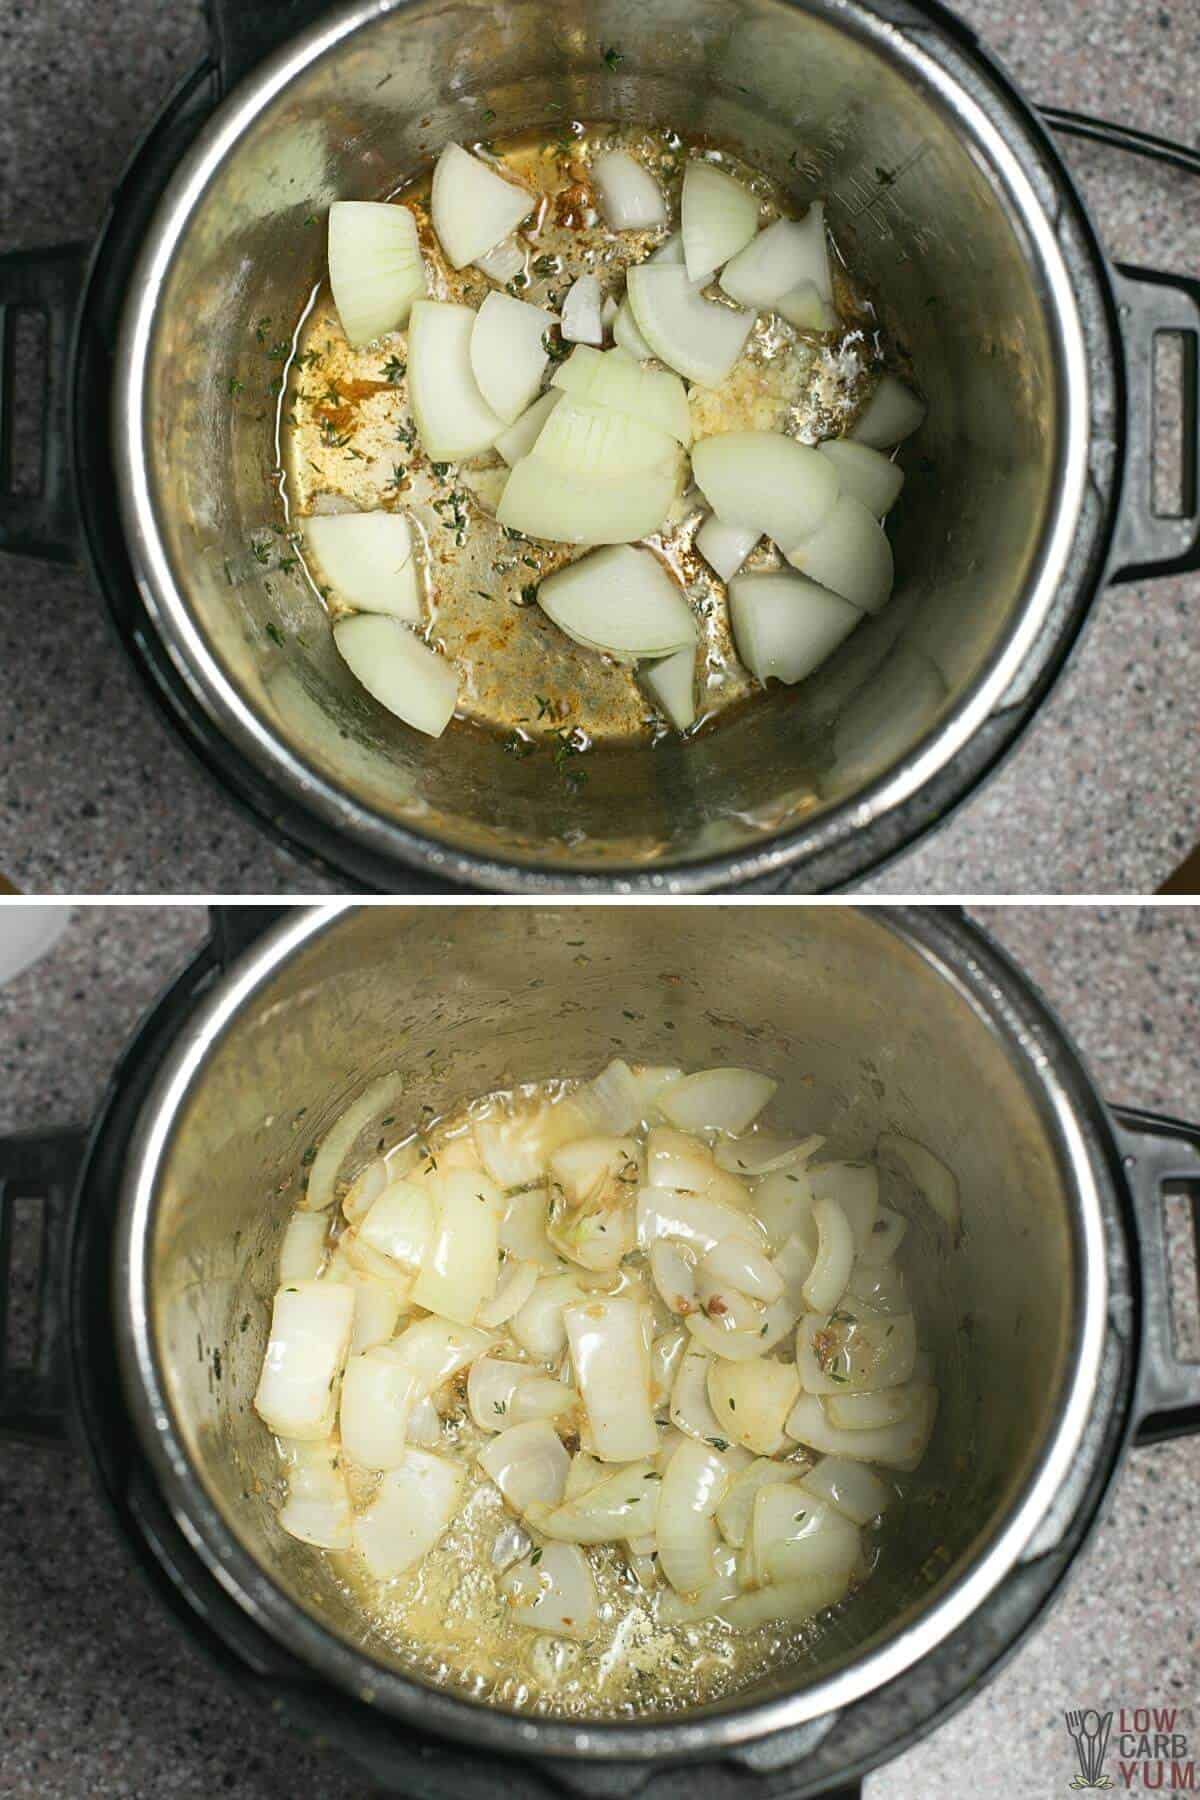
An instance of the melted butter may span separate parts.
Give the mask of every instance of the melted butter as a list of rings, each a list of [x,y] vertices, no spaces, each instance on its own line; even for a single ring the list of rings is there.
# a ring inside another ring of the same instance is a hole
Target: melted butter
[[[354,351],[344,338],[325,283],[310,298],[299,329],[281,416],[281,494],[299,552],[332,617],[341,610],[303,546],[303,520],[312,513],[380,508],[407,512],[417,544],[429,640],[456,662],[460,675],[459,718],[505,735],[516,749],[568,729],[575,745],[653,741],[667,732],[631,670],[576,646],[555,629],[532,598],[539,581],[580,554],[579,549],[512,538],[493,517],[506,470],[495,453],[464,464],[430,464],[416,438],[406,396],[406,333],[394,332],[372,348]],[[572,123],[559,138],[520,136],[472,148],[539,196],[535,213],[519,236],[525,268],[508,291],[557,313],[573,278],[591,272],[607,296],[622,297],[626,267],[645,258],[668,231],[614,233],[602,222],[588,177],[588,159],[606,148],[622,147],[656,173],[677,220],[683,164],[683,141],[673,132]],[[836,298],[845,329],[835,341],[802,334],[772,316],[759,318],[742,357],[720,389],[692,389],[689,403],[697,436],[739,429],[785,430],[806,443],[843,428],[870,388],[869,364],[878,352],[871,311],[835,258]],[[692,547],[704,507],[695,489],[682,497],[665,529],[645,541],[682,581],[700,630],[698,729],[706,728],[762,692],[734,653],[724,585]],[[417,217],[432,298],[479,306],[494,286],[480,271],[451,269],[431,229],[427,180],[394,193]],[[733,154],[708,151],[760,197],[765,223],[795,211],[782,190]],[[776,553],[761,545],[748,567],[778,567]]]

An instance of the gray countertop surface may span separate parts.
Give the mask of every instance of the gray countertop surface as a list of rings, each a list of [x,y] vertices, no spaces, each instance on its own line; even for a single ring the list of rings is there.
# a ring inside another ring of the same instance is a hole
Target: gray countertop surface
[[[156,1800],[229,1794],[251,1800],[309,1794],[332,1800],[366,1795],[353,1773],[305,1749],[239,1700],[172,1626],[126,1562],[80,1464],[68,1454],[5,1447],[0,1452],[0,1794],[18,1800]],[[1152,1704],[1180,1708],[1200,1763],[1198,1596],[1200,1592],[1200,1442],[1179,1442],[1132,1454],[1117,1482],[1111,1510],[1056,1609],[999,1676],[928,1740],[867,1780],[867,1800],[993,1800],[1064,1792],[1075,1769],[1062,1711]],[[1200,1114],[1200,915],[1186,908],[1012,908],[979,908],[977,916],[1024,966],[1059,1012],[1107,1096],[1148,1107]],[[202,908],[120,907],[84,909],[45,961],[0,991],[0,1132],[85,1120],[142,1010],[203,937],[208,925]]]
[[[331,886],[272,845],[215,790],[155,714],[110,635],[89,585],[80,574],[11,557],[3,565],[7,592],[0,613],[0,870],[27,892],[289,893],[326,891]],[[1114,588],[1102,597],[1063,680],[1003,770],[960,814],[870,885],[883,894],[1152,892],[1200,837],[1200,779],[1198,583],[1194,576]],[[133,0],[103,9],[75,0],[0,0],[0,168],[3,172],[0,249],[92,235],[131,146],[204,46],[200,0]],[[1200,90],[1200,26],[1193,0],[1031,0],[1006,8],[965,0],[959,8],[1034,97],[1188,139],[1196,119],[1185,97]],[[1197,179],[1094,148],[1066,146],[1112,254],[1137,263],[1194,272],[1200,259]]]

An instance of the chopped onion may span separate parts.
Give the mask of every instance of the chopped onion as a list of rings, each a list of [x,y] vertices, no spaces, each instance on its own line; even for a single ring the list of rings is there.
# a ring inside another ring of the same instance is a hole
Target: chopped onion
[[[719,1420],[721,1433],[759,1456],[772,1457],[785,1448],[784,1424],[801,1388],[795,1366],[763,1357],[739,1363],[715,1357],[708,1372],[708,1396],[714,1415]]]
[[[682,240],[688,279],[692,282],[706,283],[713,274],[747,245],[757,230],[759,203],[757,197],[731,176],[702,158],[692,158],[686,164],[682,186],[681,209]]]
[[[657,1518],[660,1569],[668,1581],[681,1595],[695,1595],[713,1577],[718,1538],[713,1518],[729,1486],[732,1471],[723,1456],[711,1447],[690,1439],[676,1448],[663,1475]]]
[[[414,305],[408,335],[408,385],[412,414],[423,449],[431,460],[458,460],[474,456],[493,446],[505,423],[485,401],[472,368],[471,344],[477,314],[471,307],[426,299]]]
[[[681,473],[678,456],[670,464],[606,478],[568,473],[539,455],[528,455],[513,468],[496,514],[499,524],[536,539],[586,545],[625,544],[658,531],[680,489]],[[547,422],[552,426],[559,407]]]
[[[860,1552],[859,1530],[845,1515],[793,1485],[765,1485],[756,1494],[752,1528],[755,1563],[761,1584],[826,1577],[840,1579],[842,1595],[846,1591]]]
[[[789,563],[863,611],[878,612],[890,596],[895,576],[890,542],[874,514],[848,493],[840,494],[832,510],[811,536],[786,553]]]
[[[640,1176],[640,1159],[638,1143],[633,1138],[597,1137],[577,1140],[555,1151],[550,1158],[551,1188],[548,1238],[564,1257],[590,1270],[614,1269],[635,1243],[634,1197]]]
[[[280,1286],[295,1281],[314,1280],[326,1257],[328,1222],[322,1213],[293,1213],[287,1226],[280,1246],[278,1276]]]
[[[591,164],[590,175],[606,221],[612,230],[621,231],[653,228],[667,224],[667,208],[658,184],[648,170],[625,151],[615,150],[602,154]]]
[[[310,1168],[305,1194],[299,1205],[302,1210],[321,1211],[331,1205],[335,1197],[335,1184],[346,1156],[362,1132],[403,1093],[404,1078],[393,1073],[382,1076],[368,1085],[358,1097],[349,1104],[325,1133]]]
[[[396,1266],[396,1272],[416,1273],[420,1269],[433,1235],[437,1210],[436,1191],[432,1184],[402,1179],[389,1185],[369,1209],[357,1228],[358,1238]]]
[[[704,1276],[709,1280],[735,1288],[739,1293],[768,1304],[778,1300],[784,1292],[783,1280],[764,1251],[738,1238],[725,1239],[706,1253],[701,1266]]]
[[[432,1399],[427,1395],[415,1400],[409,1412],[407,1434],[410,1443],[426,1449],[436,1448],[442,1442],[442,1420]]]
[[[841,1431],[827,1419],[820,1397],[802,1393],[787,1421],[788,1436],[822,1453],[869,1463],[877,1463],[909,1472],[917,1467],[928,1443],[936,1416],[937,1388],[922,1385],[912,1413],[905,1420],[874,1430]]]
[[[562,1308],[585,1297],[576,1274],[545,1276],[539,1280],[529,1300],[511,1322],[511,1332],[516,1341],[529,1355],[542,1361],[549,1362],[560,1356],[568,1343]]]
[[[685,261],[682,235],[681,231],[674,231],[661,241],[646,261],[652,265],[685,266]]]
[[[415,1277],[406,1276],[397,1264],[361,1239],[357,1230],[347,1230],[339,1240],[338,1255],[345,1258],[348,1273],[359,1272],[396,1287],[406,1302],[409,1298]]]
[[[603,1461],[626,1461],[654,1454],[659,1444],[650,1399],[650,1358],[643,1326],[643,1308],[633,1299],[598,1297],[565,1306],[562,1312],[574,1368],[587,1417],[595,1454]]]
[[[603,326],[601,316],[602,294],[598,281],[593,275],[585,274],[576,278],[567,294],[562,308],[561,331],[564,341],[599,346],[603,343]]]
[[[688,379],[704,387],[717,387],[728,376],[744,347],[754,323],[755,314],[706,301],[689,278],[686,269],[667,263],[647,263],[629,269],[627,279],[628,298],[638,330],[654,356]]]
[[[727,524],[712,512],[701,526],[695,536],[695,547],[723,581],[728,581],[741,567],[761,536],[757,528]]]
[[[696,483],[724,523],[763,532],[786,550],[811,536],[832,512],[838,495],[839,476],[833,465],[815,449],[779,433],[764,431],[736,431],[705,438],[693,447],[693,471]]]
[[[664,1592],[659,1600],[657,1617],[665,1625],[683,1625],[699,1623],[723,1611],[726,1605],[740,1595],[740,1586],[736,1573],[723,1573],[719,1572],[698,1591],[693,1599],[686,1599],[674,1591]]]
[[[734,1476],[716,1514],[718,1526],[729,1544],[739,1548],[744,1545],[750,1533],[757,1491],[764,1485],[793,1482],[798,1472],[795,1464],[781,1463],[768,1458],[760,1458],[753,1461]]]
[[[352,1226],[357,1224],[392,1180],[398,1179],[412,1167],[414,1162],[406,1155],[398,1159],[394,1169],[384,1156],[377,1157],[355,1177],[342,1202],[342,1212]]]
[[[270,1335],[253,1406],[276,1434],[310,1442],[329,1437],[338,1405],[337,1389],[346,1360],[353,1325],[354,1295],[350,1288],[325,1282],[297,1281],[280,1288],[275,1294]]]
[[[637,327],[628,298],[621,301],[613,321],[612,332],[615,344],[640,361],[650,360],[655,354]]]
[[[522,1526],[510,1520],[500,1528],[493,1543],[491,1560],[494,1567],[503,1570],[508,1568],[515,1562],[528,1556],[533,1547],[532,1539]]]
[[[393,1337],[402,1307],[407,1305],[407,1282],[397,1284],[379,1278],[374,1274],[351,1268],[346,1271],[346,1284],[352,1288],[355,1298],[354,1322],[349,1355],[356,1356],[378,1345],[386,1343]]]
[[[692,647],[683,648],[643,669],[641,678],[652,699],[676,730],[684,733],[694,724],[696,715],[695,676],[696,654]]]
[[[722,1138],[715,1147],[714,1156],[719,1166],[733,1173],[751,1178],[791,1169],[812,1156],[826,1141],[820,1134],[813,1134],[801,1140],[779,1138],[768,1131],[756,1129],[752,1134],[741,1138]]]
[[[397,1344],[382,1344],[348,1360],[342,1384],[339,1423],[341,1440],[347,1456],[360,1467],[378,1471],[398,1467],[405,1459],[408,1416],[420,1381],[403,1349]]]
[[[815,1312],[831,1313],[841,1299],[853,1265],[854,1241],[851,1226],[841,1206],[831,1198],[814,1202],[812,1213],[818,1236],[818,1245],[813,1268],[803,1287],[805,1303]]]
[[[498,1284],[494,1296],[479,1307],[476,1316],[480,1326],[490,1329],[505,1323],[521,1309],[531,1296],[538,1280],[539,1272],[538,1262],[513,1258],[501,1268]]]
[[[656,1335],[651,1347],[651,1399],[656,1411],[669,1403],[677,1373],[690,1342],[687,1331],[678,1327]]]
[[[688,1316],[685,1322],[688,1330],[700,1346],[716,1356],[733,1361],[748,1361],[759,1357],[783,1338],[796,1322],[796,1310],[786,1298],[757,1311],[754,1323],[742,1329],[733,1329],[715,1322],[702,1311]]]
[[[278,1515],[280,1526],[293,1537],[321,1548],[336,1550],[349,1549],[352,1541],[352,1515],[346,1481],[337,1444],[328,1439],[318,1443],[283,1439],[281,1444],[288,1470],[288,1492],[286,1501]]]
[[[915,1324],[911,1313],[888,1318],[855,1318],[840,1312],[831,1317],[812,1312],[802,1319],[798,1334],[796,1360],[802,1386],[809,1392],[823,1395],[876,1391],[909,1382],[916,1350]]]
[[[403,514],[381,511],[309,516],[304,525],[305,540],[320,562],[325,581],[341,602],[360,611],[384,614],[414,625],[421,617],[419,585],[409,522]]]
[[[891,448],[915,432],[923,421],[927,408],[911,390],[890,374],[884,374],[880,379],[866,407],[848,435],[854,440],[879,450]]]
[[[608,482],[636,472],[679,468],[681,458],[675,437],[656,426],[605,405],[582,402],[569,393],[564,403],[553,412],[539,436],[534,453],[538,459],[561,469],[565,474]]]
[[[908,1418],[919,1403],[918,1396],[920,1390],[907,1386],[895,1386],[878,1391],[858,1393],[836,1391],[825,1398],[826,1415],[832,1425],[845,1430],[875,1429]]]
[[[826,333],[838,329],[838,316],[832,305],[822,297],[816,285],[811,281],[803,281],[777,301],[774,310],[796,329],[816,333]]]
[[[657,1238],[676,1238],[703,1254],[726,1238],[761,1247],[765,1245],[765,1239],[757,1222],[746,1214],[709,1194],[659,1187],[644,1187],[639,1191],[637,1203],[637,1237],[640,1247],[648,1252]]]
[[[427,276],[420,249],[416,220],[412,212],[401,204],[342,201],[330,205],[328,224],[328,260],[331,289],[344,334],[350,344],[358,349],[386,333],[406,325],[413,302],[427,292]]]
[[[788,685],[799,682],[821,665],[860,622],[863,616],[856,606],[803,577],[780,572],[736,576],[729,584],[730,617],[739,657],[762,683],[773,677]]]
[[[503,293],[493,292],[486,297],[474,318],[469,348],[472,373],[484,402],[504,423],[512,425],[529,408],[537,396],[549,357],[543,339],[553,319],[549,311]]]
[[[874,1165],[839,1161],[814,1165],[807,1171],[814,1200],[831,1199],[838,1203],[850,1223],[854,1238],[855,1254],[860,1256],[871,1240],[878,1208],[878,1173]]]
[[[697,1193],[706,1193],[718,1178],[719,1172],[708,1146],[696,1137],[667,1126],[657,1126],[648,1133],[646,1149],[647,1174],[650,1186],[681,1189]],[[659,1100],[684,1074],[678,1070],[673,1080],[662,1083],[655,1098],[656,1109]]]
[[[506,1209],[499,1228],[499,1246],[512,1257],[536,1264],[543,1272],[547,1269],[557,1270],[560,1266],[558,1257],[546,1235],[548,1200],[547,1189],[540,1187],[511,1195],[506,1199]]]
[[[552,388],[541,396],[510,426],[496,439],[495,447],[510,468],[531,453],[549,415],[562,396],[560,391]]]
[[[332,628],[337,649],[358,681],[379,703],[407,724],[431,737],[439,737],[452,717],[457,703],[457,677],[453,665],[394,619],[370,614],[360,614],[339,620]]]
[[[534,211],[534,197],[504,179],[491,168],[455,144],[448,144],[440,155],[434,171],[430,204],[433,227],[448,259],[454,268],[461,268],[489,253]]]
[[[585,1554],[575,1545],[552,1542],[502,1575],[499,1586],[511,1608],[514,1621],[536,1631],[577,1638],[587,1638],[594,1625],[598,1606],[593,1576]]]
[[[761,231],[725,266],[720,281],[721,288],[735,300],[756,309],[777,308],[782,300],[800,286],[811,285],[819,300],[832,301],[832,284],[827,245],[825,239],[822,203],[816,202],[802,222],[781,218]]]
[[[649,1258],[652,1277],[663,1302],[673,1314],[684,1315],[694,1310],[697,1303],[694,1265],[681,1245],[667,1238],[657,1238],[650,1246]]]
[[[521,1515],[537,1502],[557,1507],[563,1495],[570,1459],[552,1425],[543,1419],[505,1429],[484,1446],[477,1457],[480,1465],[496,1484],[512,1509]]]
[[[917,1190],[954,1234],[958,1233],[961,1222],[961,1206],[957,1179],[945,1164],[922,1144],[900,1134],[886,1132],[879,1136],[876,1153],[885,1163],[898,1168],[907,1175]]]
[[[858,1259],[864,1268],[878,1268],[889,1262],[899,1248],[908,1230],[908,1219],[890,1208],[880,1207],[871,1228],[868,1240],[860,1250]]]
[[[830,439],[818,446],[819,452],[833,463],[838,473],[842,492],[849,494],[861,503],[878,519],[882,519],[898,498],[904,483],[904,473],[897,463],[867,445],[844,438]]]
[[[492,250],[474,259],[474,266],[502,287],[525,269],[525,250],[515,235],[504,239]]]
[[[512,1423],[519,1424],[541,1419],[557,1419],[574,1410],[579,1405],[579,1395],[572,1386],[532,1369],[519,1383],[512,1404]]]
[[[530,1513],[530,1521],[539,1533],[558,1541],[592,1544],[643,1537],[655,1533],[661,1480],[648,1461],[635,1462],[589,1486],[581,1493],[550,1511],[540,1507]]]
[[[585,346],[578,346],[553,374],[552,386],[568,392],[577,403],[606,408],[667,434],[686,448],[692,442],[692,427],[685,389],[679,376],[667,370],[644,369],[632,356],[619,348],[604,353]]]
[[[531,1373],[529,1365],[510,1361],[484,1354],[471,1364],[467,1384],[467,1404],[474,1422],[485,1432],[498,1433],[514,1422],[509,1416],[512,1403],[520,1383]]]
[[[605,295],[601,308],[601,320],[605,333],[611,333],[618,309],[618,303],[613,294]]]
[[[434,1228],[412,1295],[416,1304],[465,1326],[473,1323],[480,1308],[495,1292],[498,1275],[498,1225],[502,1208],[500,1193],[487,1176],[476,1171],[450,1168],[439,1172],[431,1182],[438,1210]]]
[[[722,1618],[735,1629],[748,1631],[777,1620],[799,1622],[814,1616],[844,1597],[847,1585],[835,1569],[825,1574],[811,1576],[801,1580],[771,1584],[749,1593],[744,1593],[719,1608]]]
[[[589,1133],[593,1129],[587,1116],[571,1097],[551,1103],[521,1104],[512,1109],[490,1111],[472,1121],[475,1144],[486,1171],[503,1189],[528,1185],[542,1179],[550,1152],[558,1145]]]
[[[883,1513],[895,1497],[892,1491],[869,1469],[860,1463],[830,1456],[822,1459],[803,1478],[801,1484],[804,1490],[829,1503],[859,1526],[865,1525]]]
[[[902,1274],[893,1264],[875,1268],[856,1262],[846,1289],[846,1297],[876,1313],[891,1315],[906,1313],[911,1309]]]
[[[417,1564],[437,1543],[454,1517],[466,1472],[459,1464],[416,1448],[409,1448],[401,1465],[384,1473],[373,1501],[354,1521],[354,1543],[375,1579],[386,1580]]]
[[[394,1341],[393,1347],[400,1351],[415,1377],[417,1398],[423,1397],[485,1353],[494,1340],[484,1331],[454,1323],[447,1319],[431,1315],[409,1325]]]
[[[751,1070],[728,1067],[705,1070],[685,1077],[663,1089],[658,1098],[659,1110],[678,1128],[690,1131],[714,1130],[736,1136],[746,1131],[779,1086],[773,1079]]]
[[[634,1130],[641,1121],[643,1101],[641,1089],[627,1063],[618,1058],[613,1060],[577,1096],[590,1109],[594,1109],[600,1126],[605,1131],[622,1136]],[[636,1160],[641,1155],[635,1144],[632,1154]]]
[[[622,544],[597,550],[551,575],[538,586],[537,599],[544,612],[574,641],[623,661],[667,654],[696,642],[696,622],[679,586],[652,552]],[[554,417],[559,419],[567,409],[563,406]]]

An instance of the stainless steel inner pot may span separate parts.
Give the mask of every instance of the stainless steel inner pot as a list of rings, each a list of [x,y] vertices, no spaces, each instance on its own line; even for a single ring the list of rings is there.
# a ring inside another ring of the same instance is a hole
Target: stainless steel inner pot
[[[114,1312],[129,1408],[174,1517],[223,1585],[254,1620],[327,1679],[429,1732],[528,1755],[640,1758],[704,1754],[830,1713],[912,1667],[976,1610],[1021,1560],[1056,1540],[1050,1513],[1072,1473],[1096,1392],[1105,1326],[1104,1160],[1089,1139],[1096,1112],[1084,1076],[1027,988],[981,940],[942,925],[935,909],[889,916],[843,908],[481,908],[322,910],[288,916],[219,982],[172,1048],[142,1113],[125,1165],[114,1276]],[[778,1120],[829,1133],[831,1154],[868,1154],[884,1127],[915,1135],[948,1161],[962,1183],[964,1232],[955,1247],[912,1194],[896,1193],[913,1217],[905,1261],[944,1394],[940,1421],[911,1506],[899,1513],[881,1569],[804,1660],[758,1687],[683,1718],[583,1725],[517,1716],[433,1689],[406,1675],[348,1609],[319,1555],[281,1532],[270,1498],[277,1472],[272,1441],[251,1406],[268,1327],[280,1236],[300,1189],[303,1153],[371,1078],[398,1067],[409,1077],[404,1109],[413,1117],[507,1082],[592,1071],[614,1053],[691,1064],[746,1062],[778,1078]]]
[[[362,851],[494,889],[660,881],[704,889],[794,864],[801,885],[831,885],[898,847],[976,780],[1058,655],[1100,573],[1115,478],[1114,341],[1099,258],[1061,171],[1028,113],[951,34],[903,0],[651,0],[634,10],[613,0],[515,0],[500,10],[479,0],[374,0],[340,9],[257,70],[216,115],[174,177],[143,249],[128,305],[114,388],[115,456],[131,559],[153,623],[197,702],[260,775]],[[251,539],[275,523],[275,411],[255,322],[267,316],[283,336],[324,266],[324,233],[313,221],[335,197],[376,197],[427,166],[441,145],[566,117],[662,122],[732,143],[804,199],[824,192],[831,227],[852,268],[873,285],[887,323],[911,351],[930,405],[926,426],[904,449],[908,487],[890,525],[898,568],[895,599],[800,689],[776,691],[738,720],[693,743],[593,753],[581,790],[557,780],[548,757],[516,762],[493,736],[458,726],[434,743],[410,732],[364,696],[337,657],[318,601],[301,578],[259,566]],[[233,375],[248,383],[236,407],[228,399]],[[621,47],[615,72],[600,51]]]

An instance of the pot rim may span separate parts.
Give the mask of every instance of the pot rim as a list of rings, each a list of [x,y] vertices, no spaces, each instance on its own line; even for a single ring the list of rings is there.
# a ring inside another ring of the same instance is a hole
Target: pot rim
[[[871,908],[868,915],[922,959],[1004,1042],[1040,1098],[1045,1127],[1057,1154],[1073,1225],[1077,1293],[1069,1371],[1050,1426],[1020,1492],[979,1537],[968,1561],[930,1588],[928,1610],[877,1646],[791,1693],[698,1716],[625,1723],[523,1717],[431,1687],[355,1649],[306,1612],[244,1548],[197,1477],[175,1423],[151,1322],[151,1245],[158,1171],[168,1155],[179,1110],[232,1020],[281,966],[361,908],[353,902],[301,909],[276,924],[211,988],[165,1060],[132,1134],[123,1172],[113,1262],[113,1308],[119,1365],[132,1419],[176,1524],[227,1593],[268,1634],[356,1698],[423,1730],[511,1755],[640,1761],[694,1758],[724,1752],[837,1711],[899,1677],[965,1623],[1027,1555],[1043,1553],[1046,1527],[1088,1428],[1100,1376],[1107,1321],[1106,1239],[1099,1182],[1107,1150],[1104,1110],[1074,1049],[1031,985],[976,926],[939,908]]]
[[[794,865],[811,866],[822,885],[847,881],[906,846],[968,791],[1022,722],[1030,698],[1064,655],[1090,602],[1099,560],[1093,552],[1078,568],[1080,537],[1109,534],[1112,508],[1100,523],[1086,515],[1093,372],[1102,350],[1088,343],[1071,267],[1039,188],[1051,170],[1064,199],[1076,198],[1065,167],[1020,98],[994,75],[981,50],[966,51],[944,31],[934,44],[929,22],[912,13],[918,34],[878,16],[861,0],[781,0],[853,34],[885,57],[902,61],[913,84],[975,145],[1024,232],[1055,342],[1057,446],[1056,505],[1031,568],[1022,611],[950,711],[890,770],[814,818],[724,856],[629,865],[604,862],[558,866],[532,858],[492,856],[395,821],[351,796],[285,743],[239,692],[192,616],[174,576],[155,510],[148,473],[147,383],[159,300],[192,215],[220,167],[265,108],[304,71],[372,21],[402,8],[408,0],[359,0],[284,45],[219,104],[169,181],[137,260],[119,334],[111,402],[112,454],[129,558],[145,610],[176,674],[222,740],[292,803],[368,856],[406,865],[468,887],[510,892],[633,891],[703,892],[783,875]],[[1112,296],[1101,255],[1087,231],[1075,274],[1112,330]],[[1110,336],[1108,363],[1116,366],[1116,343]],[[1006,714],[1007,731],[992,717]]]

